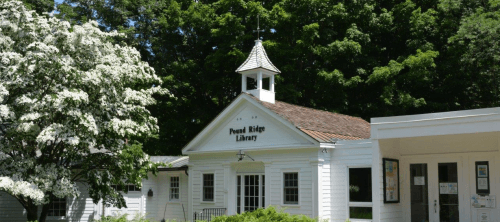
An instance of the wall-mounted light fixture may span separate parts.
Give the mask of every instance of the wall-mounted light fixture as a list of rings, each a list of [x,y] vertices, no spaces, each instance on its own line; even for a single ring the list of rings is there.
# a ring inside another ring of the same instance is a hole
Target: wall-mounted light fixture
[[[148,192],[148,197],[153,197],[153,192],[151,187]]]
[[[252,161],[255,161],[252,157],[247,154],[246,154],[241,150],[236,154],[238,157],[238,161],[240,161],[244,159],[246,157],[250,158]]]

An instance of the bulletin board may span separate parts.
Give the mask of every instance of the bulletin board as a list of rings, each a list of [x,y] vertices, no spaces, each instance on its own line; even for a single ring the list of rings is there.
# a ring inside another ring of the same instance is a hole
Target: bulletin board
[[[489,167],[489,162],[487,161],[477,161],[475,162],[476,182],[476,193],[479,195],[486,195],[490,194],[490,188]]]
[[[399,176],[399,160],[395,159],[383,158],[383,183],[384,199],[384,203],[399,203],[400,201]]]

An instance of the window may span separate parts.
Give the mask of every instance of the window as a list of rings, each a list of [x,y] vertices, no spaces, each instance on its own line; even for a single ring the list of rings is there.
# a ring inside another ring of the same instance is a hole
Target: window
[[[133,185],[127,185],[128,192],[129,191],[141,191],[141,188],[137,186]]]
[[[261,193],[262,191],[262,195],[261,199],[262,197],[261,207],[265,207],[265,175],[262,175],[262,189]]]
[[[48,216],[58,216],[62,217],[66,216],[66,199],[64,198],[55,198],[51,204],[50,205],[48,212]]]
[[[177,176],[173,177],[170,177],[170,200],[179,200],[179,177]]]
[[[298,179],[298,175],[297,171],[292,173],[285,173],[283,174],[284,188],[283,192],[284,196],[284,204],[287,204],[298,205],[299,199]]]
[[[237,177],[237,213],[240,214],[241,212],[241,177],[239,174]]]
[[[203,201],[214,201],[214,174],[203,174]]]
[[[372,219],[372,193],[371,172],[371,168],[349,168],[349,218],[354,219]]]
[[[265,204],[265,176],[261,174],[241,174],[237,175],[237,179],[236,184],[237,188],[236,195],[236,205],[237,209],[236,211],[238,214],[244,212],[250,212],[255,210],[259,208],[264,208]]]

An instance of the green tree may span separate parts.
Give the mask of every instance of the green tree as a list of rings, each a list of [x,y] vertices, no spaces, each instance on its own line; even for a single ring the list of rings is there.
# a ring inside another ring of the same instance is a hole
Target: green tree
[[[457,84],[465,89],[462,95],[464,99],[460,102],[460,106],[465,108],[476,108],[496,106],[500,106],[500,8],[500,1],[489,1],[488,4],[478,8],[470,15],[463,18],[460,27],[456,34],[449,39],[450,46],[458,56],[460,63],[459,75],[462,77]]]
[[[34,10],[39,14],[52,12],[55,8],[55,1],[53,0],[23,0],[23,1],[29,10]]]
[[[119,39],[137,48],[141,53],[143,60],[153,66],[164,81],[163,86],[170,89],[176,97],[158,96],[158,104],[147,108],[159,119],[160,133],[158,138],[146,142],[146,151],[151,154],[179,154],[182,147],[240,93],[240,76],[233,71],[247,58],[256,38],[256,16],[260,15],[260,26],[267,31],[262,34],[263,44],[271,60],[282,72],[276,79],[277,99],[304,106],[368,118],[376,116],[398,115],[494,106],[494,91],[496,54],[494,42],[499,40],[494,34],[497,1],[423,0],[394,1],[390,0],[347,1],[343,0],[282,0],[260,1],[238,0],[177,0],[105,1],[67,0],[60,7],[67,7],[58,16],[79,24],[90,18],[98,20],[103,30],[116,30],[126,34],[126,38]],[[473,51],[486,52],[480,48],[489,49],[491,53],[483,55],[479,64]],[[472,22],[479,24],[482,15],[489,26],[476,25],[477,32],[473,32]],[[464,39],[468,35],[483,39],[481,44]],[[480,36],[486,29],[491,30],[488,39]]]

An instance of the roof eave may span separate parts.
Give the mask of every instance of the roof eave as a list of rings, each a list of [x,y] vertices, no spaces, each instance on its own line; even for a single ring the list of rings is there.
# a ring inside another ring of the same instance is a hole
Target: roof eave
[[[272,72],[277,73],[275,74],[280,74],[281,72],[281,71],[277,69],[275,70],[270,69],[260,66],[258,67],[253,68],[241,69],[241,70],[239,69],[235,71],[235,72],[239,73],[251,71],[251,70],[262,69]]]

